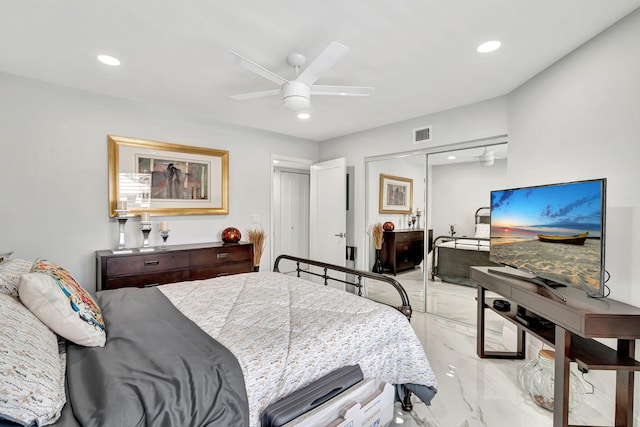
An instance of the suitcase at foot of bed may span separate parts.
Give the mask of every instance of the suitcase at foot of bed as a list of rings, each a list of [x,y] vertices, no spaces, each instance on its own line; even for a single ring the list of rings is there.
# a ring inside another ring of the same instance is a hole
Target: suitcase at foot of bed
[[[363,374],[359,365],[352,365],[339,368],[333,371],[321,378],[299,389],[285,397],[277,401],[270,404],[262,413],[262,427],[280,427],[329,401],[363,380]]]
[[[371,379],[362,381],[340,395],[311,411],[287,423],[282,427],[307,427],[316,426],[339,427],[380,427],[388,425],[392,421],[394,414],[395,390],[393,385],[379,380]]]

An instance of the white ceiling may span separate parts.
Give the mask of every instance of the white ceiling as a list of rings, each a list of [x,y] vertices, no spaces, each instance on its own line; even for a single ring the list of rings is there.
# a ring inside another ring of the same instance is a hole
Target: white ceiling
[[[505,95],[639,6],[640,0],[281,0],[274,1],[254,0],[223,1],[205,0],[120,0],[98,1],[76,0],[3,0],[0,4],[0,71],[89,91],[172,108],[244,126],[320,141],[503,95]],[[303,122],[282,106],[278,96],[244,101],[231,100],[229,95],[278,88],[274,84],[231,63],[225,54],[228,48],[289,79],[294,77],[285,57],[292,52],[303,53],[312,60],[333,40],[351,47],[348,55],[319,79],[317,84],[371,86],[376,88],[372,97],[312,96],[313,117]],[[499,51],[482,55],[474,50],[479,43],[498,38],[503,44]],[[110,67],[100,64],[95,57],[103,52],[121,59],[121,67]]]

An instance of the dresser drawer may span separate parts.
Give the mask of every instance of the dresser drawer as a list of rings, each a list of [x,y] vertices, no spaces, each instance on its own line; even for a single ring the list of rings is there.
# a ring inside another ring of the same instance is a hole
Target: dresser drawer
[[[249,262],[238,262],[236,263],[229,263],[222,265],[206,267],[194,267],[191,271],[191,280],[201,280],[228,275],[249,272],[251,267]]]
[[[189,267],[190,263],[189,253],[183,252],[178,252],[174,253],[157,253],[125,257],[115,257],[107,260],[107,277],[110,278],[115,276],[141,274],[165,271]]]
[[[396,244],[396,253],[401,254],[399,253],[408,252],[412,250],[413,246],[412,242],[400,242]]]
[[[177,271],[170,271],[158,273],[143,274],[127,276],[121,276],[107,279],[105,289],[112,289],[126,287],[141,287],[186,281],[190,279],[190,275],[188,270],[179,270]]]
[[[249,260],[251,263],[252,253],[252,245],[246,245],[238,246],[234,245],[229,245],[220,247],[201,249],[195,250],[191,252],[191,267],[204,266],[208,266]],[[208,276],[212,278],[216,276]]]
[[[404,232],[396,233],[396,241],[399,242],[410,242],[419,240],[423,240],[424,236],[422,231],[416,231],[412,232]]]

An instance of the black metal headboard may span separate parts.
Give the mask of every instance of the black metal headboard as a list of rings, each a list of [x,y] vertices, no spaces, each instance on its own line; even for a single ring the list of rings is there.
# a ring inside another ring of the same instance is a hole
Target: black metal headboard
[[[490,216],[491,208],[489,207],[481,207],[476,210],[475,215],[475,224],[490,224]]]
[[[393,286],[398,293],[401,300],[401,306],[393,306],[404,314],[410,321],[412,310],[407,293],[400,283],[391,277],[376,273],[360,270],[345,267],[321,262],[287,255],[280,255],[275,259],[273,270],[275,272],[280,272],[279,267],[280,260],[290,260],[296,262],[297,278],[303,273],[323,278],[325,286],[330,280],[358,287],[358,295],[362,296],[361,287],[362,289],[362,278],[368,278],[383,282]],[[329,276],[330,271],[345,273],[356,277],[357,283],[353,283],[339,278]],[[323,274],[301,268],[301,264],[311,265],[319,267],[323,270]]]

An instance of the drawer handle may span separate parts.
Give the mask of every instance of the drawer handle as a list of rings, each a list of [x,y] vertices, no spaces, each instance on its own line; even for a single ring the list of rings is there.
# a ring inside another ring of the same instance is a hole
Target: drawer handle
[[[145,261],[144,264],[146,266],[160,265],[160,261],[158,260],[148,260],[150,261]]]
[[[227,253],[218,253],[217,256],[218,259],[222,258],[226,258],[230,255]]]

